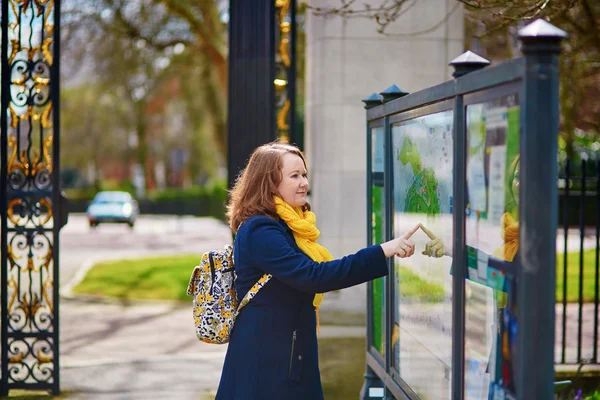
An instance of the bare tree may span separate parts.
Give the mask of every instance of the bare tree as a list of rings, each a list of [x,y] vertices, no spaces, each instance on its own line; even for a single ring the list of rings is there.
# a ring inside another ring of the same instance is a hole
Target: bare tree
[[[586,136],[593,142],[600,137],[600,30],[600,1],[591,0],[456,0],[456,5],[465,5],[466,33],[467,40],[476,39],[479,43],[484,56],[496,61],[516,56],[514,38],[519,27],[538,18],[543,18],[569,33],[561,59],[561,136],[564,150],[569,157],[575,156],[574,143],[577,137]],[[306,6],[315,15],[338,16],[342,18],[365,18],[373,20],[378,25],[378,31],[384,35],[395,35],[388,33],[388,28],[420,0],[339,0],[339,6],[331,7]],[[431,27],[426,27],[421,31],[411,32],[406,35],[417,35],[435,30],[445,22],[454,8],[443,19]]]
[[[222,18],[226,4],[219,0],[196,1],[140,0],[131,1],[119,0],[64,0],[63,39],[67,44],[66,70],[75,74],[86,65],[87,75],[102,81],[107,90],[115,91],[124,96],[123,101],[132,106],[124,124],[135,122],[138,139],[137,157],[142,166],[149,150],[146,145],[147,117],[144,113],[149,100],[166,80],[180,79],[182,91],[179,95],[184,102],[183,107],[191,125],[191,144],[190,171],[193,179],[204,172],[214,176],[216,168],[212,165],[220,159],[215,153],[225,154],[226,144],[226,96],[227,74],[226,51],[226,21]]]

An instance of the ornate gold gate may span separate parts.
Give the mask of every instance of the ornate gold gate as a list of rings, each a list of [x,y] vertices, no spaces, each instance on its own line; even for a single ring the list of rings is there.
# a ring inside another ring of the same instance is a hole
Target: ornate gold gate
[[[2,33],[1,146],[0,168],[1,256],[1,395],[7,395],[10,389],[27,389],[59,391],[58,328],[58,256],[59,230],[66,222],[66,212],[62,212],[59,182],[59,29],[60,0],[2,0]]]

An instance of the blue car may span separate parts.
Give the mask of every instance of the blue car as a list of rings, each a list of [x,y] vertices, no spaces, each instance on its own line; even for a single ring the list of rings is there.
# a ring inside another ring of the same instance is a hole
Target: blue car
[[[117,191],[103,191],[97,193],[87,210],[87,215],[90,227],[95,227],[102,223],[126,223],[133,229],[135,221],[139,213],[138,204],[129,193]]]

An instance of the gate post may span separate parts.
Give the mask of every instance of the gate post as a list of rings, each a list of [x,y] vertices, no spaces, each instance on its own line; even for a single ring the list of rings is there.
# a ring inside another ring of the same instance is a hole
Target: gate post
[[[518,290],[518,317],[519,325],[518,344],[520,358],[518,362],[517,395],[519,399],[553,399],[554,349],[556,261],[557,203],[557,139],[559,124],[559,61],[558,56],[561,50],[561,41],[566,37],[566,33],[543,20],[539,19],[519,31],[519,38],[522,44],[521,49],[525,56],[525,66],[521,113],[522,129],[520,142],[521,152],[519,217],[520,225],[518,263],[520,271]]]
[[[2,2],[1,90],[0,123],[0,244],[1,308],[0,395],[7,395],[11,389],[45,390],[59,394],[59,231],[66,222],[65,200],[60,191],[59,88],[60,40],[60,0],[52,1]]]

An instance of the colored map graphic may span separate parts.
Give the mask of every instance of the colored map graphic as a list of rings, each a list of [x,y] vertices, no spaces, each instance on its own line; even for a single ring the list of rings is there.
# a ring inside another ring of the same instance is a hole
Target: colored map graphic
[[[439,196],[438,189],[438,182],[432,169],[425,169],[418,173],[408,191],[405,203],[404,211],[408,213],[425,213],[428,215],[436,215],[440,213]]]
[[[415,119],[395,127],[393,137],[395,157],[394,164],[394,197],[396,210],[405,213],[417,213],[430,216],[452,212],[452,153],[451,114],[441,113]]]
[[[440,213],[438,181],[433,170],[430,168],[422,169],[421,157],[417,148],[407,136],[404,140],[400,153],[399,160],[403,165],[410,164],[415,175],[414,179],[408,190],[405,202],[404,212],[409,213],[424,213],[428,215],[436,215]]]

